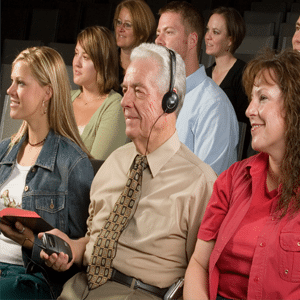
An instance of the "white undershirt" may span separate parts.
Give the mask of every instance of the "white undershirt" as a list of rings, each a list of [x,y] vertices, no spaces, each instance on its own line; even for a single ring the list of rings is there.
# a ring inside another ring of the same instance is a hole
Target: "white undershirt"
[[[78,126],[78,129],[81,136],[84,130],[86,125],[82,125],[84,126]]]
[[[10,201],[10,205],[14,207],[22,207],[22,195],[24,190],[26,178],[31,166],[22,166],[16,163],[11,175],[5,183],[1,187],[0,210],[1,210],[9,205],[5,202],[2,196],[4,191],[8,190],[9,194]],[[23,265],[21,246],[17,243],[6,237],[1,233],[0,236],[0,262],[15,264],[19,265]]]

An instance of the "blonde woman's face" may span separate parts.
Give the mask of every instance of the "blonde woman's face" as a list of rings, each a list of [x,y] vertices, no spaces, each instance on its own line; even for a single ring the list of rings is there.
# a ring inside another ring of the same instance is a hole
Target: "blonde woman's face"
[[[49,86],[41,86],[37,80],[33,76],[29,67],[27,63],[23,61],[17,61],[14,66],[11,73],[11,78],[12,82],[10,87],[8,88],[7,93],[10,97],[11,104],[10,105],[10,114],[11,118],[16,119],[20,119],[25,120],[29,123],[38,121],[42,117],[50,99],[52,95],[52,92]]]

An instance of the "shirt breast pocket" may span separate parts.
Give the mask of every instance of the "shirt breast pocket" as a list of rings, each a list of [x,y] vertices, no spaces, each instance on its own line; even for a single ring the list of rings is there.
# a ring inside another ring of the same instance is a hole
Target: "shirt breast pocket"
[[[66,194],[53,194],[51,195],[39,195],[38,199],[36,199],[35,204],[36,210],[39,215],[55,228],[57,228],[66,233],[67,216],[66,207]]]
[[[280,237],[280,254],[279,267],[280,277],[285,280],[291,282],[300,282],[300,232],[281,232]]]

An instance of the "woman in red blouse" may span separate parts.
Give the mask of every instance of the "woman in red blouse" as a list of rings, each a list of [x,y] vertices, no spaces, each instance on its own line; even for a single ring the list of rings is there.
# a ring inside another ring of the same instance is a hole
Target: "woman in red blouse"
[[[261,153],[242,161],[236,163],[220,175],[215,183],[214,190],[199,230],[197,244],[186,273],[184,292],[184,299],[263,299],[300,299],[300,195],[299,191],[300,180],[300,55],[296,51],[288,50],[276,55],[269,51],[249,63],[242,78],[250,103],[245,113],[251,122],[252,147]]]

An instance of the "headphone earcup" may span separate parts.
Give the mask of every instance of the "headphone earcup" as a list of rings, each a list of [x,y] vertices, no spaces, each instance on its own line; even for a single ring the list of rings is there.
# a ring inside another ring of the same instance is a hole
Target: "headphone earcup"
[[[164,96],[162,102],[162,107],[164,112],[167,113],[171,113],[175,111],[177,109],[179,101],[178,96],[175,92],[170,92],[169,90]]]

